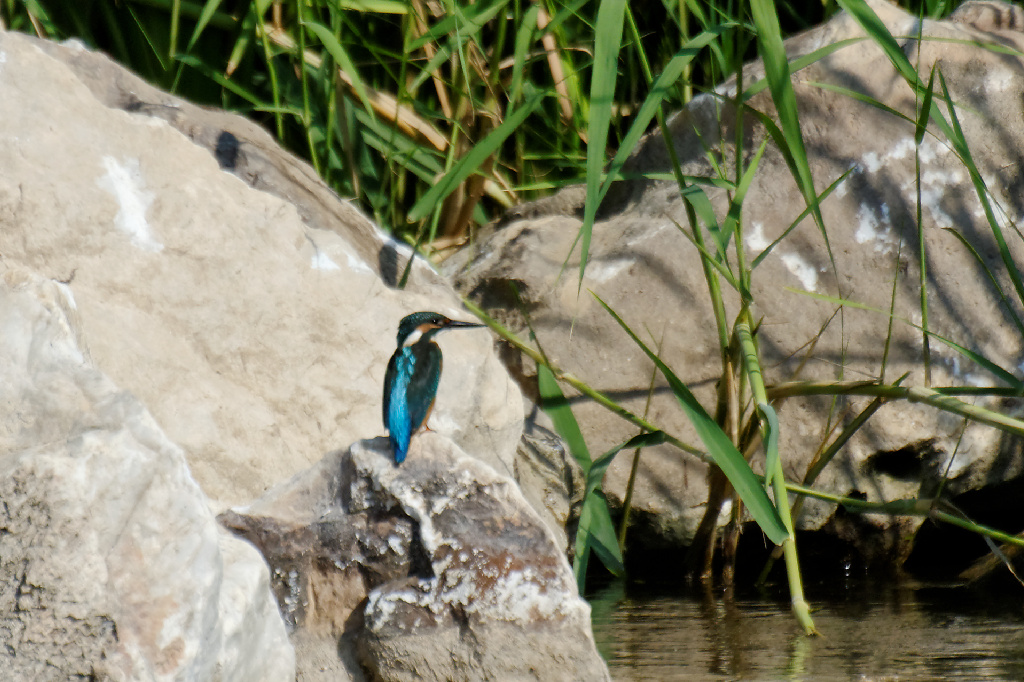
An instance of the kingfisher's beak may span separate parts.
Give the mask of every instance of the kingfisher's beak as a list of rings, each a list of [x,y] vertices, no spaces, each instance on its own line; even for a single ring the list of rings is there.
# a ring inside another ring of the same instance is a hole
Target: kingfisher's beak
[[[473,328],[482,327],[486,325],[478,323],[465,322],[456,320],[449,320],[447,324],[446,323],[444,329],[455,328]]]

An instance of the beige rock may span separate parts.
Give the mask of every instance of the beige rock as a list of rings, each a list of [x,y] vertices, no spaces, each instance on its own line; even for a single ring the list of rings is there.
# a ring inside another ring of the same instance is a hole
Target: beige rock
[[[221,521],[257,545],[273,568],[276,591],[299,640],[320,659],[319,668],[361,679],[362,671],[352,663],[352,643],[358,639],[361,662],[372,679],[504,680],[607,679],[607,671],[592,641],[588,606],[577,594],[574,578],[560,543],[510,479],[462,452],[441,434],[427,432],[414,437],[409,457],[400,467],[392,463],[385,438],[362,441],[344,452],[338,450],[250,506],[225,513]],[[333,661],[325,653],[331,640],[341,656]]]
[[[144,403],[169,436],[185,452],[197,481],[216,504],[240,504],[320,459],[326,451],[384,433],[380,411],[382,381],[400,318],[426,308],[465,319],[449,286],[418,259],[407,291],[387,286],[409,250],[390,241],[372,223],[324,187],[306,166],[278,148],[266,133],[235,115],[203,110],[152,88],[103,57],[71,44],[58,45],[0,31],[0,252],[5,260],[66,283],[74,295],[91,354],[98,367]],[[509,474],[523,424],[520,395],[491,349],[491,335],[483,332],[440,339],[447,361],[431,426]],[[223,138],[237,142],[237,155],[223,172],[214,152]]]
[[[76,678],[123,680],[286,680],[294,678],[294,653],[270,590],[267,567],[253,548],[219,528],[205,497],[189,473],[182,450],[171,442],[140,403],[94,368],[83,345],[75,300],[68,287],[0,264],[0,405],[0,568],[0,668],[9,680],[62,680]]]
[[[867,39],[845,47],[793,75],[812,172],[819,193],[848,170],[853,170],[822,206],[834,268],[820,231],[805,218],[753,272],[755,317],[765,316],[759,334],[769,382],[799,379],[873,379],[879,377],[889,318],[852,308],[832,318],[837,305],[800,294],[800,290],[839,297],[888,311],[896,276],[895,314],[920,322],[920,248],[916,227],[915,150],[920,160],[930,329],[1021,375],[1022,337],[980,264],[949,230],[957,230],[972,242],[1011,300],[1015,297],[967,171],[938,132],[915,148],[913,123],[816,84],[822,83],[855,89],[915,119],[915,96],[876,45]],[[487,303],[491,313],[523,332],[517,307],[501,305],[505,282],[516,281],[543,347],[557,364],[642,414],[653,366],[587,292],[593,290],[618,311],[639,335],[662,346],[663,357],[712,412],[721,363],[708,292],[695,249],[676,229],[687,222],[676,184],[652,180],[624,182],[610,193],[594,228],[589,264],[581,295],[574,275],[558,276],[579,228],[583,194],[571,187],[562,198],[520,209],[510,221],[480,241],[479,251],[450,265],[462,290]],[[975,43],[991,42],[1019,52],[1024,45],[1016,10],[996,2],[965,6],[958,21],[924,21],[921,46],[904,36],[915,34],[918,20],[887,2],[869,2],[924,74],[936,63],[947,80],[975,160],[987,182],[1019,268],[1024,252],[1009,223],[1024,218],[1024,180],[1019,172],[1024,136],[1019,121],[1024,61],[1010,52],[993,52]],[[946,494],[956,494],[1021,474],[1020,450],[996,430],[972,424],[959,444],[961,418],[919,405],[891,402],[877,414],[815,483],[829,492],[880,501],[933,494],[952,459]],[[666,446],[644,451],[638,483],[639,537],[674,546],[691,541],[706,500],[705,465]],[[770,142],[744,203],[744,241],[748,263],[784,232],[806,207],[781,154]],[[725,167],[733,168],[736,117],[722,100],[705,94],[669,121],[673,143],[687,174],[712,176],[704,145],[710,145]],[[824,397],[782,403],[781,445],[787,477],[801,480],[825,435],[830,404]],[[896,323],[884,373],[889,382],[909,371],[905,385],[923,385],[922,334],[904,322]],[[932,339],[932,385],[998,385],[985,370]],[[636,428],[583,400],[576,411],[593,453],[602,451],[635,435]],[[791,58],[864,33],[844,14],[785,43]],[[699,444],[664,381],[659,381],[648,419],[691,442]],[[669,172],[668,157],[660,133],[646,137],[627,162],[626,173]],[[835,506],[811,502],[798,520],[800,527],[815,530],[828,522]],[[621,500],[629,470],[629,458],[619,458],[608,471],[606,489]],[[750,114],[745,117],[744,154],[748,161],[767,133]],[[848,423],[868,401],[842,399],[832,418]],[[704,188],[720,219],[729,206],[725,191]],[[767,89],[750,100],[750,106],[774,114]],[[892,518],[867,516],[854,523],[888,529]],[[745,68],[746,86],[764,75],[760,63]],[[1017,410],[1015,403],[984,402],[997,411]],[[906,540],[919,522],[915,520],[895,534]],[[739,311],[735,294],[726,296],[730,316]],[[574,256],[565,272],[574,273],[579,261]],[[731,81],[718,90],[729,97]],[[1021,301],[1009,304],[1020,314]]]

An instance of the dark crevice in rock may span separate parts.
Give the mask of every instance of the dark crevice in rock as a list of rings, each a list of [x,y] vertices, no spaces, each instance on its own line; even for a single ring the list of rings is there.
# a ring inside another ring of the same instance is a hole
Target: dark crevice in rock
[[[409,258],[399,253],[396,243],[388,243],[379,249],[378,254],[378,270],[383,283],[390,288],[397,288],[401,278],[409,262]]]
[[[417,521],[413,520],[412,541],[409,548],[409,557],[410,561],[409,576],[427,580],[436,578],[429,554],[420,539],[421,537],[420,525]]]
[[[237,137],[228,131],[224,130],[218,135],[214,152],[217,160],[221,168],[225,170],[234,170],[238,159],[241,142]]]
[[[913,481],[921,479],[926,469],[926,464],[930,459],[933,452],[934,440],[929,439],[918,443],[910,444],[896,450],[879,452],[869,457],[865,467],[867,473],[877,476],[886,476],[903,481]]]
[[[959,527],[944,523],[926,522],[917,533],[913,550],[905,565],[905,569],[916,577],[932,580],[956,580],[959,573],[976,561],[990,555],[990,550],[982,536]],[[1012,534],[1024,530],[1024,507],[1020,504],[1024,496],[1024,477],[978,490],[972,491],[954,497],[951,501],[953,506],[975,522],[1003,530]],[[1010,575],[1002,565],[993,572]],[[1021,561],[1016,561],[1016,570],[1020,573]]]
[[[522,307],[532,311],[540,307],[540,303],[533,302],[528,285],[523,279],[490,278],[477,284],[470,293],[469,297],[476,302],[483,308],[494,313],[512,316],[514,322],[522,324],[520,311]]]

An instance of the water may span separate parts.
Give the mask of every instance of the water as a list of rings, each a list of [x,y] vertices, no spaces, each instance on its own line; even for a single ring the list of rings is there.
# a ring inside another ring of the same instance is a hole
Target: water
[[[720,592],[712,596],[614,584],[591,595],[595,639],[615,681],[812,680],[898,681],[919,680],[1024,680],[1024,587],[1017,585],[1002,594],[983,597],[963,589],[930,589],[849,587],[839,590],[810,590],[814,621],[823,637],[804,637],[785,602],[754,597],[725,600]]]

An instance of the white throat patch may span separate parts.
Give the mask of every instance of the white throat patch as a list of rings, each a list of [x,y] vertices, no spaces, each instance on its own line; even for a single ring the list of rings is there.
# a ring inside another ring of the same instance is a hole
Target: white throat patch
[[[402,347],[409,347],[413,345],[420,340],[423,334],[421,330],[417,329],[412,332],[405,340]]]

